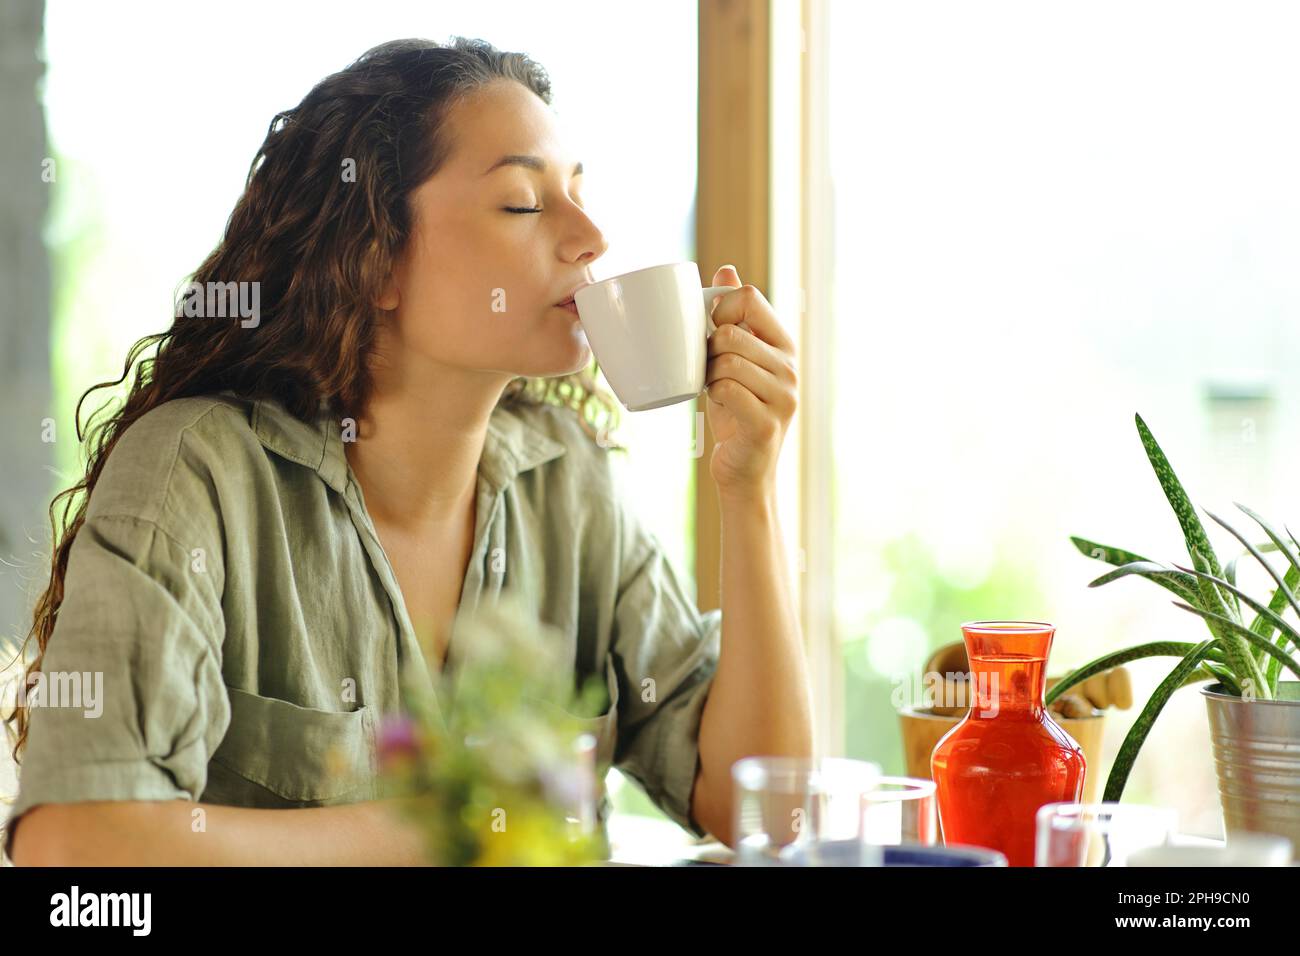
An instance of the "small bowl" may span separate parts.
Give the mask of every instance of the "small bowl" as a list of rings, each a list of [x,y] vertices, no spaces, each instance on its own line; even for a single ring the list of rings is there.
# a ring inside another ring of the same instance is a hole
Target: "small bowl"
[[[933,846],[907,844],[883,846],[883,866],[970,867],[1005,867],[1009,864],[1005,855],[992,849],[965,845]],[[857,840],[838,840],[826,843],[819,847],[820,855],[831,865],[854,865],[858,855]],[[785,865],[796,866],[806,865],[807,845],[792,850]],[[836,863],[837,858],[846,862]]]

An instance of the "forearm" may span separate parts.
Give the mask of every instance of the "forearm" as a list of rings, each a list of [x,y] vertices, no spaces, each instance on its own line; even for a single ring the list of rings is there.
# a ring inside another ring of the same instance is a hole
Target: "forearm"
[[[774,499],[770,496],[740,501],[721,499],[722,541],[721,581],[722,631],[720,659],[702,717],[700,738],[699,821],[718,836],[729,831],[731,811],[731,766],[737,760],[750,755],[811,756],[813,745],[812,710],[805,651],[785,565],[783,542]]]
[[[14,862],[66,866],[138,865],[146,866],[379,865],[420,865],[425,862],[421,832],[398,817],[394,806],[378,800],[332,807],[274,810],[174,801],[118,801],[38,806],[20,820],[14,834]],[[195,828],[194,809],[203,809],[202,828]]]

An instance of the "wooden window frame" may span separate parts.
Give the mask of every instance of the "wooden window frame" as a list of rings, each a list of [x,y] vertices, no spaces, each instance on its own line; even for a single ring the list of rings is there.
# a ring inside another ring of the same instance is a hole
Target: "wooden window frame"
[[[799,343],[800,407],[783,455],[795,455],[791,477],[797,484],[797,506],[792,524],[782,521],[785,542],[797,542],[791,581],[808,659],[819,755],[843,755],[845,742],[843,661],[835,625],[830,414],[833,387],[829,269],[831,248],[827,116],[827,0],[699,0],[699,43],[698,166],[695,233],[696,260],[707,284],[718,265],[733,263],[744,282],[763,290]],[[704,452],[695,462],[695,563],[698,606],[703,610],[721,606],[720,514],[709,466],[713,437],[705,425]],[[795,213],[774,236],[774,197],[796,196]],[[773,142],[773,125],[797,132],[797,144]],[[789,149],[790,163],[773,162],[774,148]],[[795,97],[777,96],[789,83],[798,85]],[[784,112],[774,119],[773,109],[779,104]]]

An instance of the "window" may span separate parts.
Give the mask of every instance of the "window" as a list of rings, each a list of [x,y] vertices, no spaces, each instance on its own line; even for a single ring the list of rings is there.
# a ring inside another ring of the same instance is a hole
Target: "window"
[[[1087,589],[1106,567],[1080,555],[1068,538],[1077,535],[1186,564],[1186,548],[1137,438],[1135,411],[1149,424],[1196,503],[1227,517],[1238,502],[1294,522],[1300,397],[1293,375],[1299,353],[1300,133],[1291,122],[1300,73],[1293,46],[1300,17],[1289,6],[1096,3],[1082,7],[1026,2],[870,4],[831,0],[813,5],[825,15],[826,97],[811,106],[825,115],[829,202],[818,211],[831,289],[825,315],[834,341],[830,441],[834,464],[834,628],[844,675],[846,752],[903,772],[901,743],[889,692],[897,681],[919,674],[930,650],[960,638],[962,621],[998,617],[1046,620],[1057,626],[1048,675],[1059,675],[1110,650],[1155,639],[1202,641],[1207,629],[1149,582],[1133,580]],[[1185,689],[1165,708],[1131,775],[1124,799],[1177,807],[1183,832],[1219,837],[1221,821],[1203,701]],[[1133,664],[1135,708],[1109,712],[1104,773],[1147,696],[1174,662],[1159,659]],[[1206,520],[1222,557],[1236,542]]]

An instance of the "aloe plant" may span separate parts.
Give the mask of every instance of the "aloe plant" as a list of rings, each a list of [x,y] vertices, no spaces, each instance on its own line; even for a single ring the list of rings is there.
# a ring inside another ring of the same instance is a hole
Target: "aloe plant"
[[[1179,661],[1151,695],[1122,744],[1106,784],[1103,801],[1119,801],[1137,755],[1155,721],[1174,692],[1189,684],[1213,680],[1244,699],[1275,699],[1279,674],[1284,667],[1300,679],[1300,666],[1287,648],[1300,651],[1300,632],[1282,617],[1289,606],[1300,619],[1300,606],[1295,593],[1300,583],[1300,544],[1287,527],[1285,540],[1266,520],[1242,504],[1235,506],[1261,527],[1269,542],[1254,545],[1231,524],[1207,510],[1204,514],[1229,532],[1246,550],[1222,567],[1197,513],[1168,460],[1140,415],[1134,416],[1145,452],[1181,526],[1191,565],[1158,563],[1135,553],[1071,536],[1071,540],[1082,553],[1116,568],[1089,583],[1094,588],[1134,574],[1151,581],[1180,598],[1170,603],[1203,619],[1211,636],[1198,644],[1162,640],[1107,654],[1074,670],[1046,692],[1046,704],[1093,675],[1140,658],[1159,656],[1177,657]],[[1277,586],[1266,605],[1237,587],[1236,562],[1247,555],[1261,564]],[[1283,576],[1264,557],[1263,552],[1281,552],[1288,568]],[[1248,624],[1243,606],[1254,614]]]

